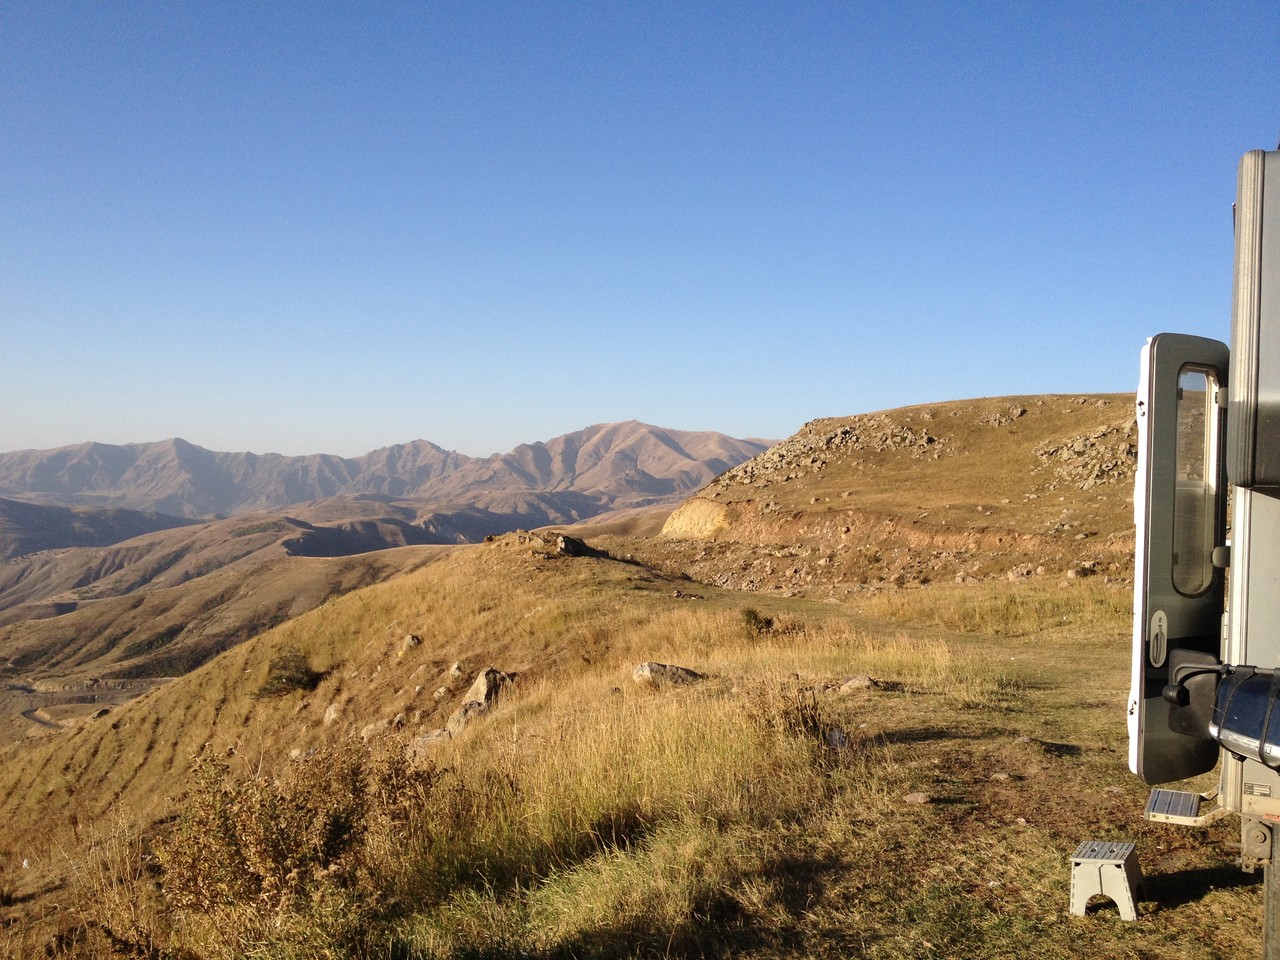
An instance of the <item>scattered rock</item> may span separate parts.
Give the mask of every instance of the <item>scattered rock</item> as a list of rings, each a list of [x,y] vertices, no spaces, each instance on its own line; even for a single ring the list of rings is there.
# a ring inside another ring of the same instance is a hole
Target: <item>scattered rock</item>
[[[435,745],[443,741],[452,739],[452,736],[447,729],[437,729],[414,738],[406,744],[405,751],[406,756],[411,762],[420,763],[430,759],[430,749]]]
[[[452,736],[456,736],[475,718],[489,711],[497,701],[502,690],[514,680],[514,676],[492,668],[487,668],[478,675],[465,696],[462,704],[449,719],[445,727]]]
[[[838,692],[842,695],[846,695],[855,691],[869,689],[875,684],[873,678],[867,675],[861,675],[847,679],[840,687]]]
[[[1136,472],[1137,450],[1137,432],[1136,419],[1130,418],[1082,435],[1043,443],[1036,448],[1035,452],[1042,462],[1052,468],[1055,477],[1085,491],[1104,484],[1131,484]]]
[[[556,552],[562,556],[573,557],[592,556],[596,552],[588,547],[584,541],[564,535],[559,535],[556,540]]]
[[[633,682],[643,686],[654,686],[687,684],[699,680],[704,679],[704,675],[693,670],[685,667],[654,662],[645,662],[636,667],[633,673]]]
[[[477,702],[489,707],[496,700],[501,690],[513,680],[512,676],[492,668],[487,668],[478,675],[464,698],[464,703],[471,702]]]
[[[477,701],[468,701],[452,714],[447,722],[446,729],[451,736],[456,736],[475,718],[485,713],[488,709],[484,703]]]
[[[913,792],[903,796],[903,802],[907,804],[917,805],[921,805],[929,803],[931,799],[929,795],[923,792]]]
[[[399,654],[402,657],[409,651],[421,645],[422,641],[421,637],[413,634],[408,634],[402,641]]]
[[[341,706],[336,702],[330,704],[323,715],[323,724],[327,726],[331,725],[338,720],[341,715]]]
[[[838,695],[844,696],[862,690],[872,689],[893,692],[900,692],[906,688],[901,682],[876,678],[868,675],[858,675],[845,680],[838,689]]]

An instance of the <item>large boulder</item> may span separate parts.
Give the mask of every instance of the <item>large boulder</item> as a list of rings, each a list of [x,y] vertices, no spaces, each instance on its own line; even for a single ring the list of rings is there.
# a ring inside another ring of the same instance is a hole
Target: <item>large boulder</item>
[[[633,672],[633,679],[638,685],[652,687],[687,684],[703,679],[704,675],[689,668],[676,665],[665,664],[651,661],[640,664]]]
[[[513,676],[489,667],[478,675],[465,696],[462,704],[447,721],[446,728],[451,735],[455,736],[474,718],[489,711],[497,701],[502,690],[514,680]]]
[[[451,735],[447,729],[437,729],[415,737],[406,745],[405,752],[410,761],[416,764],[425,764],[430,762],[432,749],[436,744],[451,739]]]

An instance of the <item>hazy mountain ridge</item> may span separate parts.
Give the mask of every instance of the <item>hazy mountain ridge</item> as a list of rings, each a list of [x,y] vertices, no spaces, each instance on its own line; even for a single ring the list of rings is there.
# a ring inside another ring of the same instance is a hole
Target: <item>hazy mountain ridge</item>
[[[22,451],[0,454],[0,495],[60,506],[112,507],[156,511],[185,519],[240,515],[329,498],[375,497],[476,505],[493,510],[485,500],[495,492],[580,493],[596,499],[596,507],[583,500],[558,511],[557,522],[576,515],[593,515],[615,506],[635,506],[640,501],[674,497],[700,487],[717,474],[767,448],[767,442],[734,439],[721,434],[670,430],[631,421],[597,425],[548,441],[521,445],[509,454],[474,459],[421,440],[376,450],[355,459],[323,454],[296,456],[210,451],[180,439],[119,446],[91,443],[42,451]]]
[[[668,506],[726,468],[761,451],[766,443],[670,430],[630,422],[597,426],[544,443],[523,445],[511,454],[476,460],[423,441],[384,448],[355,459],[216,453],[179,440],[119,447],[100,444],[0,455],[0,491],[21,488],[22,501],[0,499],[0,658],[25,669],[157,676],[194,665],[277,616],[292,616],[299,608],[285,599],[264,597],[248,612],[230,610],[248,595],[238,588],[228,592],[228,579],[290,581],[316,602],[361,580],[350,575],[335,579],[314,563],[392,549],[477,542],[492,534],[595,518],[616,511]],[[155,625],[119,626],[141,605],[179,588],[187,595],[180,606],[219,626],[189,630],[168,606],[156,607]],[[146,504],[172,513],[139,513],[118,504]],[[97,636],[103,639],[69,658],[65,651]],[[203,522],[179,515],[206,513]],[[225,607],[227,624],[215,612]]]
[[[143,512],[119,508],[103,509],[39,505],[0,497],[0,560],[46,548],[50,542],[61,546],[92,547],[104,546],[160,530],[187,525],[197,522],[153,511]]]

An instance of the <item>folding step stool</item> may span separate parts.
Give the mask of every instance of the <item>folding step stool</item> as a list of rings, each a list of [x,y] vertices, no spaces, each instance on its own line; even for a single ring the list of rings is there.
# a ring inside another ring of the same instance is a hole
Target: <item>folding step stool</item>
[[[1143,882],[1134,843],[1087,841],[1079,845],[1072,857],[1072,868],[1070,912],[1074,915],[1084,916],[1089,899],[1097,895],[1108,897],[1115,903],[1122,919],[1132,921],[1137,920],[1136,903],[1138,891]]]

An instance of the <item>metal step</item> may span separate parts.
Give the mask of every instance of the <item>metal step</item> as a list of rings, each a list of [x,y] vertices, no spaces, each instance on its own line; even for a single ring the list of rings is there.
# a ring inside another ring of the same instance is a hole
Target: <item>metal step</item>
[[[1217,805],[1207,813],[1201,814],[1202,804],[1215,800],[1218,794],[1216,790],[1203,794],[1186,791],[1163,789],[1154,789],[1150,795],[1144,814],[1144,818],[1155,822],[1165,822],[1191,826],[1202,826],[1213,822],[1227,815],[1228,811]]]

